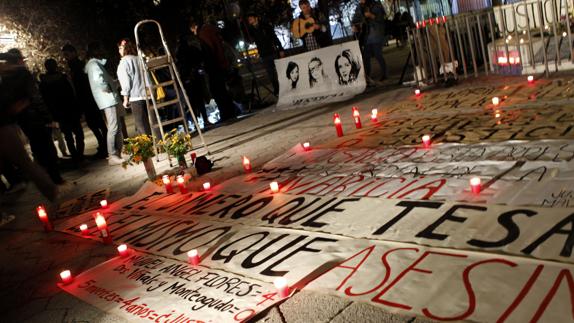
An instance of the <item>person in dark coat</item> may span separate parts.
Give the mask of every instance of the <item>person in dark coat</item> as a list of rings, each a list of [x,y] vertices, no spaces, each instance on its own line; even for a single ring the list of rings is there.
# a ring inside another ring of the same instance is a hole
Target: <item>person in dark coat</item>
[[[60,72],[56,60],[49,58],[44,63],[47,73],[40,75],[40,91],[46,105],[50,111],[55,121],[59,123],[61,131],[64,135],[68,149],[74,160],[79,161],[83,160],[84,156],[84,134],[80,120],[81,116],[81,111],[79,110],[73,89],[65,74]]]
[[[79,59],[76,48],[67,43],[62,49],[62,53],[67,62],[70,71],[70,75],[78,103],[78,108],[84,113],[86,122],[88,126],[93,133],[98,143],[97,152],[96,157],[104,159],[108,156],[106,140],[107,129],[106,124],[98,107],[95,102],[92,94],[87,76],[84,71],[85,62]]]

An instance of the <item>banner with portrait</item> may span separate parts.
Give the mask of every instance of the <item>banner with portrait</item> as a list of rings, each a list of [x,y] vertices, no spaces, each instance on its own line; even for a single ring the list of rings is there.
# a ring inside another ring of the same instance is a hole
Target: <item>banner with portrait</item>
[[[324,48],[281,59],[274,60],[277,71],[280,87],[280,91],[277,105],[277,109],[286,109],[302,107],[309,107],[327,103],[346,100],[364,91],[366,87],[366,83],[362,58],[357,40]]]

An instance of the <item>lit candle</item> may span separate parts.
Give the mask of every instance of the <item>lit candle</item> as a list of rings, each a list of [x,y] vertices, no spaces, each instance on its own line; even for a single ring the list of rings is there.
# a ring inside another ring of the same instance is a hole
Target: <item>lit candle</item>
[[[528,83],[531,84],[534,82],[534,77],[531,75],[530,74],[527,78]]]
[[[245,156],[243,156],[243,167],[245,172],[247,173],[251,172],[252,168],[250,162],[250,160]]]
[[[102,200],[100,202],[101,207],[104,209],[108,208],[108,203],[106,199]]]
[[[71,274],[70,270],[65,270],[60,273],[60,277],[63,284],[66,285],[72,282],[73,281],[73,277]]]
[[[310,151],[310,143],[308,142],[304,142],[302,145],[304,151]]]
[[[169,175],[165,175],[161,177],[164,184],[166,191],[166,193],[171,194],[173,193],[173,189],[171,181]]]
[[[120,257],[127,257],[129,255],[130,251],[126,244],[122,244],[118,246],[117,249]]]
[[[415,96],[418,96],[416,97],[420,96],[421,92],[420,89],[415,89],[414,93],[415,91]]]
[[[197,250],[196,249],[192,249],[187,252],[188,259],[189,263],[195,266],[199,265],[200,261],[200,257]]]
[[[37,207],[37,213],[39,218],[42,222],[44,225],[44,229],[46,232],[54,230],[53,229],[52,225],[49,219],[46,211],[44,207],[44,206],[41,205]]]
[[[353,107],[352,110],[354,112],[352,112],[356,128],[357,129],[361,129],[362,127],[362,125],[360,117],[360,113],[357,107]]]
[[[86,236],[89,235],[88,226],[85,224],[81,224],[79,228],[80,228],[82,235]]]
[[[270,188],[273,193],[275,193],[279,192],[279,186],[277,182],[275,181],[270,183]]]
[[[95,221],[97,226],[101,233],[101,237],[102,237],[104,243],[108,244],[112,244],[112,239],[108,229],[106,220],[104,216],[99,212],[96,213]]]
[[[210,182],[205,182],[204,181],[203,186],[204,191],[206,191],[210,190],[211,187]]]
[[[376,123],[378,120],[378,110],[376,109],[372,109],[371,114],[371,121]]]
[[[495,118],[500,118],[501,116],[501,114],[499,110],[498,109],[495,113]]]
[[[431,139],[429,135],[423,135],[422,138],[422,140],[424,148],[429,148],[431,144]]]
[[[477,194],[479,194],[481,190],[481,179],[478,177],[474,177],[470,179],[470,184],[472,193]]]
[[[196,153],[194,152],[193,151],[190,155],[192,162],[192,164],[195,164],[196,157]]]
[[[187,189],[185,185],[185,180],[183,176],[182,175],[178,175],[177,177],[177,181],[180,192],[183,194],[187,193]]]
[[[342,137],[343,136],[343,132],[342,127],[340,116],[339,117],[338,113],[335,113],[333,119],[334,117],[334,122],[336,129],[337,135],[338,137]]]
[[[492,99],[492,103],[494,106],[498,106],[500,102],[499,98],[497,97],[493,97]]]
[[[279,277],[274,280],[274,284],[277,290],[277,294],[282,298],[288,297],[290,293],[289,287],[287,281],[284,277]]]

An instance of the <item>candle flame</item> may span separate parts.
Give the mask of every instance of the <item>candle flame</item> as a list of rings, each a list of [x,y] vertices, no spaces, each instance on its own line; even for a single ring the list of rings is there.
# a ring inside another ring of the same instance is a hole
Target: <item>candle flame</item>
[[[481,184],[481,179],[478,177],[474,177],[470,179],[470,185],[473,186],[477,186]]]
[[[118,252],[122,253],[123,252],[127,251],[128,248],[126,244],[122,244],[117,247]]]
[[[79,229],[83,231],[88,229],[88,226],[85,224],[82,224],[82,226],[81,224],[79,228],[81,228]]]
[[[243,163],[244,165],[248,165],[250,164],[250,160],[245,156],[243,156]]]
[[[97,225],[98,229],[102,230],[102,229],[106,227],[107,223],[105,218],[99,211],[96,215],[95,221]]]
[[[170,183],[170,179],[169,175],[164,175],[163,177],[162,175],[162,180],[165,185],[171,184]]]
[[[204,184],[203,182],[203,186],[204,190],[209,190],[211,186],[209,182],[205,182]]]
[[[278,277],[274,280],[274,284],[277,289],[281,289],[287,286],[288,286],[287,280],[283,277]]]
[[[67,279],[71,277],[71,273],[70,270],[65,270],[60,273],[60,276],[62,280],[63,280]]]
[[[187,253],[188,257],[193,258],[191,257],[196,257],[198,255],[198,251],[195,249],[191,249],[193,250],[189,250]]]
[[[275,193],[279,191],[279,187],[278,183],[274,181],[270,183],[270,187],[271,191]]]

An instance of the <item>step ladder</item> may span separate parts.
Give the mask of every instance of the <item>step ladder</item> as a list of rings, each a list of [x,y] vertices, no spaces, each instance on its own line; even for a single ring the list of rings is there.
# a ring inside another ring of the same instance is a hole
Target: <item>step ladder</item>
[[[200,151],[191,147],[189,148],[195,151],[198,156],[210,153],[197,120],[182,82],[177,68],[168,47],[160,24],[154,20],[142,20],[137,23],[134,28],[134,33],[138,55],[145,78],[146,89],[150,95],[151,100],[146,100],[148,112],[153,112],[156,118],[157,122],[153,122],[151,113],[148,113],[150,125],[153,131],[158,127],[162,140],[165,136],[164,126],[181,124],[186,134],[191,133],[184,112],[189,111],[191,115],[201,142],[200,150],[202,147],[205,151]],[[155,24],[159,33],[163,48],[163,52],[161,56],[151,57],[146,57],[142,49],[139,36],[140,28],[147,24]],[[173,87],[175,94],[175,98],[158,101],[156,97],[156,90],[161,87],[166,88]],[[175,105],[179,108],[179,116],[172,119],[161,119],[159,111]],[[170,79],[156,84],[152,80],[152,73],[166,69],[169,71]],[[153,143],[158,162],[159,161],[158,138],[154,136]],[[171,157],[168,153],[169,164],[172,166]],[[204,125],[209,121],[204,120]],[[158,133],[155,130],[151,133]],[[183,103],[181,96],[183,96]]]

